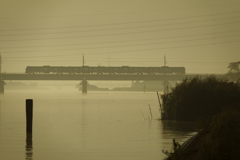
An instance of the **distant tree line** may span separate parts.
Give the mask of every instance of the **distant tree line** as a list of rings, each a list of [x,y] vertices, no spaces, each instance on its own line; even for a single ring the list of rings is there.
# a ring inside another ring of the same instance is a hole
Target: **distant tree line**
[[[196,76],[198,77],[184,79],[182,82],[178,84],[168,92],[164,93],[161,97],[162,101],[161,118],[163,119],[172,120],[195,121],[201,117],[211,117],[219,112],[224,108],[232,107],[240,109],[240,87],[237,83],[224,79],[217,78],[214,76],[204,77]]]

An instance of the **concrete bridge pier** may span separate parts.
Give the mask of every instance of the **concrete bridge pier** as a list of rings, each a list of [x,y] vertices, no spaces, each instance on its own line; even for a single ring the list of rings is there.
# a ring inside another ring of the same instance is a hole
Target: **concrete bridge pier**
[[[167,93],[169,90],[169,81],[168,80],[164,80],[163,83],[164,89],[164,93]]]
[[[82,84],[82,93],[87,93],[87,85],[88,83],[86,79],[84,78],[81,84]]]
[[[0,93],[4,93],[4,87],[5,83],[1,78],[0,80]]]

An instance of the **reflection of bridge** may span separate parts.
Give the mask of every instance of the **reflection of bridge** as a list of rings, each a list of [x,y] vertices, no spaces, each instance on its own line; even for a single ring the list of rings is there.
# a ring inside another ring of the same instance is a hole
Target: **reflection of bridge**
[[[160,75],[162,74],[151,75],[143,74],[145,75],[129,74],[116,74],[112,75],[106,74],[0,74],[1,79],[4,80],[82,80],[83,90],[83,92],[87,92],[87,84],[86,80],[103,80],[110,81],[108,80],[114,81],[112,80],[123,81],[139,80],[156,81],[175,81],[182,80],[187,77],[193,77],[198,75],[201,76],[206,76],[206,74],[195,74],[175,75]],[[0,91],[4,92],[4,81],[0,82]],[[222,75],[216,75],[219,76],[224,76]]]

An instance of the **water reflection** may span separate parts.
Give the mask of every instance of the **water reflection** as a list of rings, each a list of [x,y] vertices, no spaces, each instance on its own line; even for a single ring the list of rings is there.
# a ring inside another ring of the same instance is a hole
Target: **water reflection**
[[[40,159],[65,160],[66,159],[86,159],[90,160],[135,159],[141,160],[150,159],[162,159],[166,156],[160,151],[171,149],[172,139],[176,137],[174,131],[179,132],[180,128],[188,127],[183,124],[178,124],[174,122],[166,122],[146,119],[149,114],[148,104],[155,106],[159,105],[151,98],[156,94],[138,94],[139,98],[131,93],[119,93],[115,94],[109,93],[101,93],[82,95],[70,93],[69,94],[63,93],[46,94],[44,91],[42,95],[37,94],[33,99],[37,99],[39,107],[35,108],[38,113],[45,116],[38,116],[34,121],[37,125],[33,134],[25,134],[19,135],[24,129],[25,124],[23,118],[24,110],[20,107],[16,107],[20,102],[24,105],[22,94],[19,92],[7,97],[6,94],[0,105],[2,120],[0,128],[0,159],[23,159],[27,160]],[[153,119],[159,115],[158,108],[152,107]],[[139,110],[142,110],[146,120],[144,121]],[[12,96],[17,97],[16,101],[12,101]],[[32,91],[28,95],[24,95],[28,98]],[[12,120],[13,115],[17,118]]]
[[[179,139],[184,139],[193,135],[196,133],[196,123],[192,122],[175,121],[165,120],[160,122],[162,123],[161,124],[163,132],[163,138],[170,139],[174,139],[172,138]]]
[[[168,131],[187,132],[191,132],[195,131],[196,125],[196,123],[194,122],[177,121],[166,120],[162,120],[164,121],[161,121],[163,129],[163,130]]]
[[[28,160],[32,160],[33,158],[33,146],[32,137],[32,133],[27,133],[26,138],[26,158],[24,159]]]
[[[1,108],[2,108],[2,100],[0,99],[0,122],[1,122]],[[1,97],[0,97],[1,98]],[[1,124],[1,123],[0,123]]]

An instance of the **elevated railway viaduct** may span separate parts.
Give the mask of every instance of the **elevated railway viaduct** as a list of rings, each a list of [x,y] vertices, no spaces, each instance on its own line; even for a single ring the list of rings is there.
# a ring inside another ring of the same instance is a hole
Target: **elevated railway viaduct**
[[[0,81],[0,93],[4,93],[4,81],[7,80],[39,80],[37,81],[45,80],[49,80],[58,81],[62,80],[66,81],[67,80],[71,80],[82,81],[82,92],[85,93],[87,92],[87,81],[131,81],[135,80],[154,81],[161,81],[165,82],[170,81],[180,81],[187,77],[194,77],[198,75],[201,76],[209,76],[205,74],[186,74],[182,75],[168,74],[159,74],[151,75],[145,74],[141,75],[133,74],[116,74],[112,75],[108,74],[35,74],[15,73],[2,73],[0,76],[1,80]],[[217,75],[215,76],[221,77],[224,75]],[[164,85],[165,89],[168,86]],[[164,83],[162,84],[167,84],[168,83]]]

